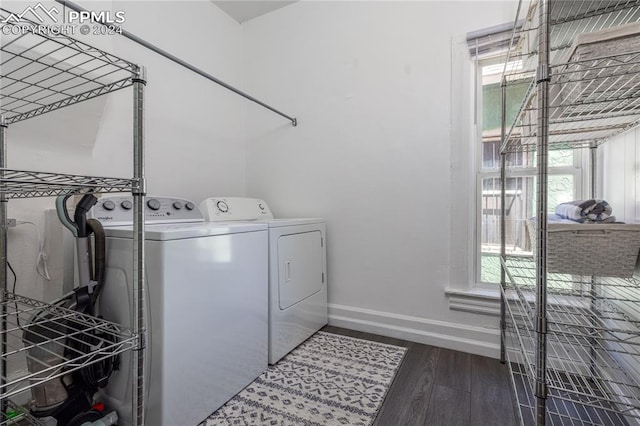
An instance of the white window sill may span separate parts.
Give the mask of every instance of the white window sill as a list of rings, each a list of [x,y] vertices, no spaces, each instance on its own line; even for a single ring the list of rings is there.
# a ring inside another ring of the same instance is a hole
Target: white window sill
[[[445,292],[449,300],[449,309],[454,310],[493,316],[500,316],[500,292],[498,288],[493,289],[485,288],[473,288],[468,290],[464,290],[447,288]]]

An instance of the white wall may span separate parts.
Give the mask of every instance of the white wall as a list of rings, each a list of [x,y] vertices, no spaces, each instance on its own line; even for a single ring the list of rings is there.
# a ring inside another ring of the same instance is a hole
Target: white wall
[[[496,318],[450,311],[444,289],[450,284],[451,270],[469,262],[464,253],[472,233],[455,231],[461,226],[468,226],[472,209],[456,216],[452,222],[452,203],[473,196],[457,183],[452,195],[452,152],[464,151],[464,146],[452,147],[451,143],[468,143],[462,131],[450,129],[452,121],[459,122],[458,111],[452,109],[452,75],[465,75],[458,69],[452,70],[452,42],[470,31],[511,21],[515,13],[513,2],[300,2],[244,24],[245,73],[248,90],[300,120],[297,128],[256,107],[246,106],[247,150],[247,195],[265,198],[278,216],[324,216],[328,222],[328,257],[331,323],[494,356],[497,352]],[[455,181],[470,181],[469,170]]]
[[[246,170],[241,101],[239,97],[120,36],[92,36],[87,41],[132,62],[146,66],[148,70],[148,84],[146,90],[146,167],[149,195],[179,195],[198,202],[211,193],[244,194]],[[132,176],[132,89],[126,89],[119,92],[10,126],[8,130],[8,164],[10,168],[128,177]],[[82,6],[95,10],[109,9],[126,11],[125,29],[234,85],[241,85],[242,41],[240,25],[210,2],[203,1],[78,2]],[[23,294],[50,299],[60,290],[58,285],[45,284],[34,272],[36,232],[27,228],[10,229],[9,259],[18,273],[18,291]],[[36,200],[18,200],[9,203],[10,217],[36,221],[44,231],[44,210],[54,208],[54,198]],[[51,262],[58,282],[61,276],[60,250],[51,243]],[[18,11],[22,10],[24,3],[3,0],[3,7]],[[48,238],[59,238],[63,231],[57,228]]]
[[[616,219],[628,223],[640,223],[640,128],[635,128],[607,141],[597,149],[597,173],[598,191],[597,196],[607,200],[611,206]],[[640,364],[636,356],[626,355],[625,351],[629,353],[635,353],[635,348],[625,347],[623,345],[612,352],[614,359],[624,368],[626,373],[635,379],[640,381]],[[614,302],[617,308],[637,321],[638,317],[637,307],[635,303]],[[638,277],[639,270],[637,265],[635,277]],[[631,297],[628,293],[623,297],[627,299]],[[614,328],[620,324],[612,324]]]
[[[599,196],[607,200],[612,207],[613,213],[619,221],[640,223],[640,129],[636,128],[611,139],[598,148],[597,166],[599,187]]]

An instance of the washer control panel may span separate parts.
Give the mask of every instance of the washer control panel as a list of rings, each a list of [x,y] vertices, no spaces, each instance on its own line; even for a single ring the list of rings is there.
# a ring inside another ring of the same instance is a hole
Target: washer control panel
[[[274,218],[266,202],[260,199],[236,197],[211,197],[200,203],[200,209],[203,213],[206,219],[213,222],[218,221],[262,220],[269,220]]]
[[[197,206],[189,200],[173,197],[152,197],[150,196],[145,198],[145,224],[177,223],[200,222],[204,222],[204,217]],[[94,218],[100,221],[104,227],[111,226],[133,225],[133,213],[134,201],[132,196],[110,196],[100,198],[90,213],[90,217]]]

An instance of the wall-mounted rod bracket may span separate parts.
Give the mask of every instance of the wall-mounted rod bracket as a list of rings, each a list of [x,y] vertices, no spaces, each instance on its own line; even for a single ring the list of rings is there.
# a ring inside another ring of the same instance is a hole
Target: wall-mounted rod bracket
[[[289,120],[295,128],[297,122],[296,118],[290,116],[259,100],[204,71],[192,65],[164,50],[123,29],[121,35],[160,55],[185,68],[245,98]],[[87,12],[87,10],[70,1],[64,0],[54,0],[57,2],[77,12]],[[94,19],[95,22],[107,27],[113,26],[101,20]]]

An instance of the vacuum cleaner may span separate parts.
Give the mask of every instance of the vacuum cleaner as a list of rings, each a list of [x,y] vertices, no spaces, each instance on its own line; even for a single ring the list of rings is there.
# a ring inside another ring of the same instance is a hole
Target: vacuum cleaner
[[[87,424],[114,424],[114,413],[104,416],[102,404],[94,404],[94,396],[98,389],[106,386],[111,373],[118,367],[119,357],[113,356],[65,374],[65,365],[55,372],[61,376],[32,387],[31,414],[36,417],[54,417],[58,426],[83,426]],[[52,304],[92,316],[96,316],[95,308],[104,283],[105,261],[105,234],[101,223],[94,219],[87,219],[87,213],[98,200],[92,193],[86,193],[76,205],[73,221],[68,214],[67,201],[74,193],[69,193],[56,198],[56,210],[61,223],[71,231],[75,239],[78,269],[78,286],[73,290]],[[50,372],[37,375],[40,371],[61,363],[66,359],[76,358],[85,354],[99,352],[101,346],[113,341],[113,337],[91,329],[83,322],[72,319],[54,319],[52,313],[46,311],[32,316],[23,331],[23,340],[28,349],[27,366],[30,373],[34,374],[37,381],[54,374]],[[90,242],[93,234],[93,248]]]

